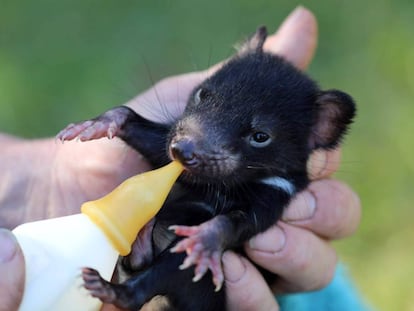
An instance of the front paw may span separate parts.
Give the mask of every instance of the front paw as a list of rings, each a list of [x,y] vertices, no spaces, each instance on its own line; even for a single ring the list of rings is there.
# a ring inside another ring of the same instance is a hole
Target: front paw
[[[84,287],[89,291],[92,296],[97,298],[106,303],[113,303],[116,301],[117,297],[116,293],[112,287],[111,283],[107,282],[100,276],[99,272],[94,269],[90,268],[82,268],[82,277],[84,281]]]
[[[59,132],[56,138],[62,141],[71,140],[77,137],[82,141],[86,141],[105,137],[112,138],[119,135],[123,126],[131,112],[128,108],[120,106],[112,109],[94,119],[68,125],[66,128]]]
[[[181,269],[186,269],[195,264],[195,275],[192,281],[196,282],[200,280],[209,269],[212,273],[213,277],[213,282],[215,286],[215,291],[219,291],[223,285],[224,279],[224,275],[221,263],[221,259],[223,251],[223,247],[221,241],[220,232],[211,220],[198,226],[171,226],[170,229],[174,231],[176,235],[187,237],[176,244],[170,251],[176,253],[185,251],[188,254],[180,268]]]

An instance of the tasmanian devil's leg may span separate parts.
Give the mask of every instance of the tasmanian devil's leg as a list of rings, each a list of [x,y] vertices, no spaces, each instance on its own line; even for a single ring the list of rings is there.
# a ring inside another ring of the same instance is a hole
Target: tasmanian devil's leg
[[[191,281],[193,273],[189,269],[180,271],[179,266],[185,256],[184,254],[173,254],[167,250],[158,257],[152,266],[121,284],[115,284],[104,280],[95,269],[88,268],[84,268],[81,273],[85,283],[85,288],[89,290],[92,296],[99,298],[102,302],[114,304],[119,307],[131,310],[137,310],[148,301],[157,295],[168,295],[169,300],[173,302],[178,310],[220,310],[224,305],[224,293],[215,293],[214,289],[209,277],[195,283]],[[199,303],[200,297],[205,297],[210,308]]]
[[[126,143],[146,157],[153,165],[158,166],[164,165],[168,162],[168,158],[166,150],[166,143],[167,137],[170,127],[169,125],[155,123],[144,118],[131,109],[125,106],[120,106],[109,110],[101,115],[93,119],[69,125],[58,134],[57,138],[63,141],[77,138],[82,141],[86,141],[106,137],[111,138],[118,137],[125,141]]]

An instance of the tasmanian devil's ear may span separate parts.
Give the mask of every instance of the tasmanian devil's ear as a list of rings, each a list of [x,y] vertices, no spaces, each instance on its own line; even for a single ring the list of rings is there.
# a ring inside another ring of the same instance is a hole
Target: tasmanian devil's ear
[[[248,53],[262,52],[263,50],[263,45],[267,36],[267,30],[265,26],[262,26],[257,29],[255,33],[238,48],[238,54],[241,55],[250,54]]]
[[[318,110],[316,120],[313,126],[310,138],[310,149],[323,148],[327,149],[336,147],[340,142],[342,138],[347,131],[348,127],[352,122],[352,120],[355,115],[355,104],[352,98],[346,93],[336,90],[328,90],[320,93],[317,99]]]

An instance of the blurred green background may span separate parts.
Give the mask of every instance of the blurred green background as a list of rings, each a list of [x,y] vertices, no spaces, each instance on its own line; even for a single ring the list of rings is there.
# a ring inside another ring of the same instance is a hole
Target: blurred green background
[[[185,1],[130,1],[66,0],[16,1],[0,0],[0,131],[31,138],[53,135],[69,122],[92,117],[110,107],[123,103],[161,78],[170,75],[204,68],[231,55],[233,45],[264,23],[273,31],[296,5],[295,1],[236,0]],[[339,88],[353,95],[359,106],[359,115],[345,146],[342,166],[338,176],[348,182],[360,195],[363,205],[363,219],[359,230],[354,237],[336,243],[342,259],[349,267],[358,287],[366,298],[379,310],[414,310],[414,228],[412,224],[414,216],[414,139],[414,2],[409,0],[347,1],[327,1],[304,1],[300,2],[315,13],[319,21],[320,39],[316,57],[309,70],[324,88]]]

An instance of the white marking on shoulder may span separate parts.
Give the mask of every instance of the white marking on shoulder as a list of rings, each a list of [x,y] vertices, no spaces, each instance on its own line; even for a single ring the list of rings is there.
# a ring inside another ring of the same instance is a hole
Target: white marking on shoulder
[[[286,192],[291,195],[296,191],[295,187],[291,182],[284,178],[280,177],[269,177],[261,180],[261,183],[284,190]]]

